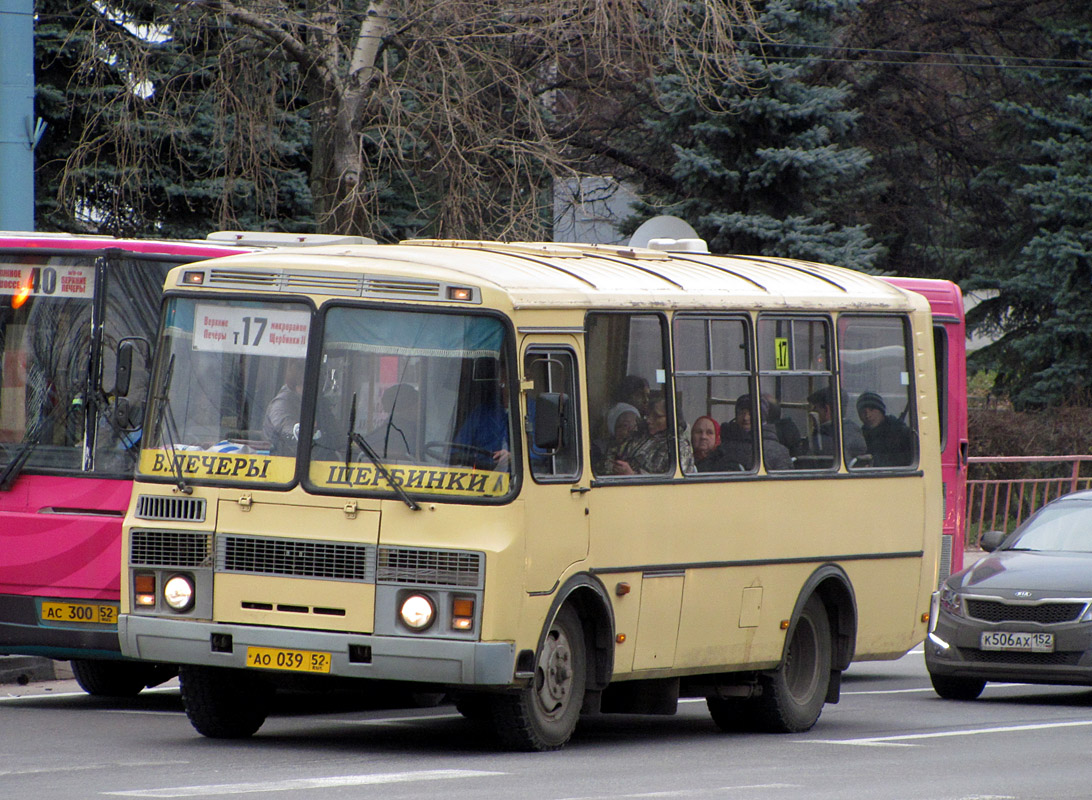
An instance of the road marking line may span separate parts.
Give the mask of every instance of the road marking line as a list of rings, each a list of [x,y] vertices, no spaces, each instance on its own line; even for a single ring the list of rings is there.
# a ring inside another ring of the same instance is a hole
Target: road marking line
[[[150,767],[180,765],[187,765],[191,762],[184,760],[163,760],[161,761],[129,761],[54,767],[46,767],[26,769],[0,770],[0,776],[27,775],[61,773],[134,767]]]
[[[697,797],[710,797],[711,793],[730,792],[761,789],[795,789],[802,788],[802,785],[782,783],[770,783],[768,784],[736,785],[697,789],[674,790],[642,793],[616,794],[566,797],[559,800],[638,800],[646,798],[673,798],[699,796]]]
[[[196,797],[235,794],[270,792],[387,784],[420,781],[428,781],[499,776],[507,773],[470,770],[430,770],[426,771],[337,776],[324,778],[307,778],[244,783],[183,786],[170,788],[105,792],[100,794],[115,796],[161,798]]]
[[[1092,720],[1066,722],[1042,723],[986,728],[940,731],[929,733],[908,734],[840,740],[801,740],[801,743],[814,743],[865,746],[913,746],[905,743],[918,740],[1010,732],[1092,726]]]

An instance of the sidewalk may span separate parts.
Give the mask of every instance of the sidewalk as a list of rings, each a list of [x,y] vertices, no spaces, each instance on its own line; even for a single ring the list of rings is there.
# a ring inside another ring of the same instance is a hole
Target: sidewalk
[[[12,655],[10,656],[0,656],[0,684],[18,684],[23,685],[33,682],[72,679],[72,673],[69,663],[65,661],[55,661],[44,657]]]

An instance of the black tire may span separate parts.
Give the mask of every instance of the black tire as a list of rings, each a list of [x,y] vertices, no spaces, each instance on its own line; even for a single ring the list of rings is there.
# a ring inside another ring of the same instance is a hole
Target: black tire
[[[986,684],[986,680],[953,676],[936,675],[930,672],[930,677],[934,690],[940,697],[948,700],[969,701],[975,700],[982,692]]]
[[[729,733],[734,732],[741,732],[751,730],[753,724],[752,715],[752,704],[750,698],[727,698],[707,697],[707,707],[714,722],[721,731]]]
[[[155,685],[172,676],[173,670],[158,664],[115,660],[93,660],[75,659],[70,662],[75,680],[86,693],[93,696],[121,698],[129,698],[137,696],[144,688]],[[165,671],[169,673],[164,677],[158,677]]]
[[[181,694],[186,714],[194,728],[203,735],[210,738],[237,739],[250,737],[260,728],[268,715],[274,689],[264,677],[243,670],[183,665],[179,671]]]
[[[832,660],[832,647],[830,623],[825,607],[820,599],[813,595],[806,603],[792,631],[782,664],[776,670],[761,677],[762,693],[753,699],[751,713],[755,729],[778,733],[793,733],[806,731],[813,727],[821,713],[829,686]]]
[[[491,713],[490,698],[483,694],[463,694],[455,697],[455,709],[466,719],[478,722],[484,722],[491,720]]]
[[[510,749],[524,751],[545,751],[559,749],[569,740],[576,726],[584,699],[588,667],[583,627],[575,611],[566,605],[558,613],[551,624],[536,659],[534,679],[530,685],[519,692],[489,696],[493,726],[502,743]]]

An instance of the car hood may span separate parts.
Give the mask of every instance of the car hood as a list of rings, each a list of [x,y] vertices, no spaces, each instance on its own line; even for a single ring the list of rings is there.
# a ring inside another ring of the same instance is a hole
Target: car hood
[[[970,567],[952,576],[947,583],[953,588],[973,592],[992,592],[1007,594],[1016,591],[1031,591],[1041,595],[1081,595],[1092,594],[1092,553],[1027,552],[1027,551],[998,551],[983,558]]]

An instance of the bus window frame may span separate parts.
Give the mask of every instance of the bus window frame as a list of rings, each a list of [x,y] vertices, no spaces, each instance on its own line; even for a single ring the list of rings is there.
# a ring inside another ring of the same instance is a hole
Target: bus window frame
[[[500,321],[504,331],[503,357],[507,365],[510,387],[508,404],[509,424],[510,467],[508,493],[498,497],[477,497],[470,495],[453,495],[431,494],[415,489],[409,490],[410,496],[417,502],[478,505],[505,505],[515,501],[522,489],[522,469],[524,428],[517,381],[519,358],[517,350],[516,330],[510,317],[497,309],[487,308],[380,302],[337,298],[324,302],[319,306],[308,353],[308,368],[306,380],[317,386],[320,375],[312,374],[312,370],[321,370],[321,358],[325,344],[326,316],[331,309],[340,308],[392,311],[463,316],[489,317]],[[316,485],[310,480],[311,442],[309,436],[297,458],[297,482],[308,494],[317,496],[356,497],[380,501],[392,500],[401,503],[397,493],[337,488],[326,489]],[[303,423],[313,424],[314,402],[302,414]]]
[[[585,463],[581,413],[582,395],[579,377],[580,360],[574,348],[566,344],[532,343],[525,348],[521,368],[526,370],[526,360],[540,355],[548,359],[563,353],[569,358],[570,364],[568,368],[572,390],[568,402],[568,412],[571,417],[570,427],[575,438],[574,447],[576,462],[576,470],[572,473],[543,475],[536,472],[530,465],[531,452],[528,450],[529,475],[535,484],[567,484],[578,483],[584,475]],[[520,432],[522,437],[527,437],[531,427],[525,424]],[[524,378],[531,379],[525,372]],[[529,406],[530,396],[525,405]]]
[[[870,319],[900,320],[902,329],[904,364],[909,382],[907,390],[908,409],[905,414],[909,422],[905,423],[912,434],[912,457],[910,463],[904,465],[886,466],[877,466],[870,464],[856,466],[846,463],[847,470],[855,474],[887,473],[892,471],[913,472],[918,470],[921,454],[920,432],[916,425],[918,419],[916,379],[913,362],[912,324],[907,314],[900,312],[883,313],[869,312],[842,312],[837,317],[835,331],[837,342],[839,398],[845,390],[842,383],[842,335],[841,320]],[[940,395],[940,381],[938,380],[938,399]],[[863,436],[864,424],[859,422]]]

